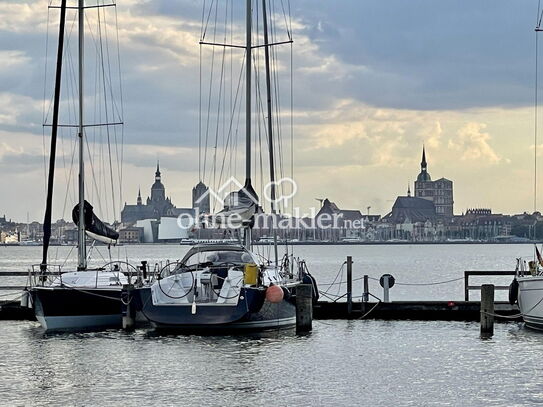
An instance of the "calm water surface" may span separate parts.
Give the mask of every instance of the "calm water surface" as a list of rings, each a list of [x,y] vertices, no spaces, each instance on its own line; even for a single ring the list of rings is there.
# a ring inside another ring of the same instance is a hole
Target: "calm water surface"
[[[198,405],[213,406],[236,405],[248,406],[323,405],[418,406],[526,406],[543,404],[543,335],[527,330],[519,323],[497,324],[495,336],[490,340],[479,340],[479,324],[458,322],[378,321],[314,321],[314,332],[306,336],[297,336],[289,331],[270,332],[262,335],[218,337],[184,336],[160,336],[147,329],[126,333],[115,330],[97,333],[45,335],[35,322],[0,321],[0,405]],[[311,270],[322,283],[333,281],[346,255],[352,255],[355,262],[355,278],[364,274],[377,277],[386,272],[393,274],[398,282],[415,283],[441,281],[461,276],[465,269],[513,269],[516,256],[532,256],[532,247],[528,245],[441,245],[437,246],[317,246],[296,247],[296,252],[307,259]],[[434,286],[396,286],[391,290],[392,299],[462,299],[463,282]],[[130,260],[146,259],[153,262],[181,257],[186,248],[175,246],[125,246],[117,250]],[[0,247],[0,270],[22,270],[39,260],[40,247],[8,248]],[[378,284],[372,280],[371,291],[379,294]],[[58,256],[67,255],[69,248],[61,247]],[[102,255],[107,259],[107,252],[101,247]]]
[[[465,270],[514,270],[517,257],[531,258],[533,254],[533,245],[476,245],[454,244],[456,245],[386,245],[370,246],[352,245],[330,246],[294,246],[295,255],[305,259],[311,272],[316,276],[322,290],[327,290],[328,286],[338,276],[335,284],[328,291],[332,296],[345,293],[346,268],[340,269],[348,254],[352,256],[354,261],[353,278],[358,279],[354,283],[354,296],[360,296],[362,289],[361,277],[365,274],[377,279],[384,273],[391,273],[398,283],[391,291],[391,300],[460,300],[464,299],[463,280],[437,285],[400,285],[404,283],[413,284],[439,282],[462,277]],[[113,248],[110,255],[105,247],[94,248],[90,265],[103,266],[111,258],[115,260],[127,260],[137,266],[141,260],[147,260],[150,265],[180,259],[188,251],[188,246],[170,245],[129,245]],[[23,271],[28,269],[30,265],[39,263],[41,258],[41,247],[0,247],[0,271]],[[64,264],[74,267],[76,251],[69,247],[51,247],[50,252],[50,264]],[[511,277],[490,279],[474,277],[472,281],[476,283],[484,282],[507,285],[511,282]],[[271,246],[258,246],[254,249],[267,258],[272,258]],[[370,280],[370,291],[379,297],[382,293],[382,289],[376,280]],[[10,279],[4,277],[1,284],[24,284],[24,280]],[[506,300],[506,293],[497,293],[497,299]],[[477,293],[473,292],[473,298],[477,299]]]

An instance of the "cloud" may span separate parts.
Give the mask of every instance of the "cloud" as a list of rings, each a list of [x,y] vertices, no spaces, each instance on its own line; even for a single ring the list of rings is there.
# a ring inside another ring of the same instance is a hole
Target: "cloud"
[[[24,51],[16,50],[0,50],[0,73],[4,73],[12,69],[18,69],[25,64],[26,64],[31,60]]]
[[[25,123],[20,120],[24,117],[27,118],[31,115],[35,114],[41,110],[41,102],[35,100],[29,97],[6,92],[0,92],[0,127],[13,126],[19,126],[22,128],[38,124],[36,123]]]
[[[461,152],[461,159],[466,160],[477,161],[481,163],[487,163],[496,164],[502,159],[489,144],[491,138],[490,134],[482,131],[487,127],[485,123],[476,123],[472,122],[468,123],[458,130],[457,138],[449,140],[448,147]]]
[[[424,0],[380,2],[298,0],[293,3],[293,71],[295,173],[300,185],[298,203],[312,206],[314,196],[329,195],[347,207],[357,208],[370,202],[376,213],[389,210],[387,200],[405,192],[406,186],[418,173],[422,143],[426,145],[432,176],[445,176],[455,181],[455,201],[462,207],[498,192],[494,176],[519,189],[517,179],[508,178],[514,166],[517,175],[531,172],[526,160],[533,137],[531,104],[533,92],[533,4],[496,0],[490,9],[484,1],[462,4]],[[201,3],[190,0],[122,0],[117,5],[124,99],[125,193],[133,197],[138,185],[152,183],[156,158],[160,157],[169,193],[177,204],[190,203],[190,187],[198,181],[199,49]],[[58,9],[47,11],[47,0],[5,0],[0,2],[0,140],[16,151],[4,152],[4,164],[25,163],[25,169],[9,176],[17,178],[17,196],[30,198],[43,180],[43,156],[41,128],[45,46],[45,33],[49,32],[47,99],[52,94]],[[277,48],[279,60],[276,70],[282,84],[284,134],[289,134],[287,114],[289,102],[290,46]],[[95,121],[92,95],[97,69],[92,65],[97,50],[91,34],[87,34],[88,53],[87,121]],[[242,43],[244,2],[218,2],[235,5],[233,41]],[[74,135],[64,130],[58,155],[70,165]],[[523,192],[499,199],[505,209],[525,208]],[[74,90],[73,71],[67,70],[63,91],[64,101]],[[27,217],[17,198],[3,204],[18,217]],[[485,188],[468,190],[475,170],[485,182]],[[75,63],[75,33],[65,46],[71,49],[70,63]],[[211,48],[203,49],[204,68],[209,68]],[[241,141],[244,133],[243,115],[235,131]],[[65,171],[59,170],[59,190],[67,183]],[[9,188],[13,180],[0,176],[0,188]],[[114,57],[116,34],[110,30],[110,50]],[[240,66],[244,51],[235,51],[233,61]],[[219,126],[219,156],[225,134]],[[233,68],[234,86],[236,90],[238,67]],[[239,143],[238,163],[242,166],[242,147]],[[209,81],[204,76],[202,81],[205,95]],[[62,121],[73,119],[63,109]],[[41,207],[41,203],[28,200],[28,205]],[[105,137],[96,135],[97,142],[105,143]],[[72,28],[74,12],[70,12],[69,23]],[[290,154],[284,140],[284,157]],[[91,23],[95,10],[88,13]],[[223,50],[216,49],[216,58]]]

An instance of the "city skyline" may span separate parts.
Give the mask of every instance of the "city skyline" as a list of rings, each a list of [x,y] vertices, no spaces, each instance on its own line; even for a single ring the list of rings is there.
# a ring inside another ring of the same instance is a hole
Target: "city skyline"
[[[364,209],[371,205],[372,212],[384,214],[390,211],[394,197],[406,194],[418,174],[421,145],[425,145],[432,178],[447,177],[455,182],[455,213],[460,213],[470,207],[489,207],[501,213],[520,213],[533,210],[533,103],[535,2],[513,4],[503,1],[468,5],[438,4],[428,1],[381,3],[345,1],[345,9],[320,0],[318,7],[306,0],[292,1],[294,18],[295,176],[299,189],[295,205],[304,208],[318,205],[313,198],[327,197],[345,207]],[[197,183],[197,92],[193,91],[198,79],[198,42],[201,5],[187,1],[146,1],[131,0],[118,3],[123,81],[125,89],[125,174],[122,202],[134,202],[138,187],[145,188],[159,155],[162,169],[167,173],[168,194],[179,207],[190,207],[192,189]],[[16,220],[42,220],[44,207],[41,116],[47,9],[47,1],[9,1],[0,4],[2,40],[0,51],[0,188],[4,191],[1,210]],[[56,218],[65,193],[55,201]],[[397,41],[400,29],[406,42]]]

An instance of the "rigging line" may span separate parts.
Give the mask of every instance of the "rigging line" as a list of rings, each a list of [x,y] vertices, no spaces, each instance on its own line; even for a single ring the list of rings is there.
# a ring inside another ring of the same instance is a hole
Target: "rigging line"
[[[259,166],[260,182],[260,196],[263,197],[264,179],[262,156],[262,121],[260,117],[263,111],[262,106],[262,100],[260,86],[261,79],[260,70],[260,52],[253,52],[253,59],[255,82],[255,89],[254,87],[256,111],[254,116],[255,128],[257,128],[258,140],[258,158],[255,153],[255,169],[257,162]],[[254,35],[256,36],[255,47],[260,46],[260,22],[259,13],[260,2],[256,1],[255,10],[256,14],[255,23],[256,27]],[[261,204],[264,202],[261,199]]]
[[[224,49],[225,53],[223,56],[223,61],[225,73],[223,97],[222,106],[222,118],[221,127],[222,140],[224,144],[224,151],[229,151],[230,145],[230,140],[227,136],[226,130],[227,122],[227,112],[229,115],[231,106],[228,105],[227,90],[227,84],[226,84],[228,73],[228,62],[227,57],[228,57],[226,48]],[[225,3],[224,40],[226,42],[228,38],[229,7],[230,2],[226,1]],[[230,87],[232,87],[231,78],[230,76]],[[230,101],[232,96],[230,93]],[[230,157],[233,154],[229,154]]]
[[[213,181],[214,185],[218,185],[216,183],[217,157],[217,153],[219,133],[220,120],[219,119],[221,115],[220,113],[222,104],[224,76],[224,72],[226,52],[226,48],[223,48],[223,51],[221,63],[221,68],[219,82],[219,88],[217,108],[216,126],[215,139],[214,151],[213,166]],[[225,147],[225,154],[227,153],[227,149]],[[226,28],[226,21],[225,26]],[[226,30],[225,33],[226,36]]]
[[[110,95],[110,99],[112,104],[112,113],[114,116],[116,111],[117,117],[121,115],[118,107],[116,103],[116,99],[113,90],[112,79],[113,77],[111,69],[111,60],[109,40],[108,29],[107,17],[107,13],[105,10],[102,14],[104,23],[104,31],[105,37],[106,51],[108,70],[109,75],[108,79]],[[121,184],[120,168],[118,164],[120,162],[120,158],[119,147],[117,137],[117,128],[113,126],[113,135],[115,150],[115,155],[117,164],[116,169],[117,175],[119,182],[119,189]],[[114,213],[113,220],[115,220],[116,216],[116,211],[121,209],[121,199],[119,199],[119,209],[113,202],[113,209]],[[113,180],[112,178],[112,190],[113,188]],[[116,5],[114,8],[116,9]]]
[[[104,110],[106,122],[109,122],[108,103],[106,84],[106,75],[104,61],[103,40],[100,10],[98,7],[98,31],[99,37],[100,59],[100,63],[102,71],[102,76],[104,96],[104,102],[105,106]],[[113,212],[113,221],[116,217],[115,211],[116,207],[115,200],[115,192],[113,174],[112,157],[111,146],[110,133],[109,126],[106,126],[106,130],[108,151],[109,167],[111,187],[112,198]]]
[[[207,31],[211,14],[213,7],[214,1],[216,0],[212,0],[210,5],[209,12],[207,16],[206,23],[201,38],[202,42],[205,38]],[[205,8],[205,4],[204,2],[204,6]],[[218,1],[217,2],[218,4]],[[216,6],[217,8],[217,5]]]
[[[91,167],[93,181],[97,195],[90,184],[85,182],[85,196],[95,204],[95,200],[98,201],[99,211],[103,213],[100,190],[102,190],[101,186],[104,185],[104,193],[107,188],[103,177],[105,173],[103,162],[103,149],[102,128],[97,129],[95,128],[91,129],[93,141],[93,152],[91,152],[90,146],[88,141],[89,137],[87,129],[85,127],[85,145],[87,149],[87,153]],[[97,8],[98,20],[98,34],[100,42],[95,37],[89,18],[89,13],[85,13],[85,21],[94,47],[96,62],[94,75],[94,90],[93,94],[94,106],[94,119],[98,118],[98,122],[102,122],[102,110],[100,96],[100,89],[105,77],[105,71],[103,67],[103,56],[101,28],[100,8]],[[96,162],[97,157],[100,164],[99,177],[96,177],[96,173],[94,168],[93,157]],[[109,201],[105,199],[106,212],[106,217],[109,217]],[[105,107],[107,111],[107,94],[104,89]],[[97,182],[101,183],[98,188]]]
[[[46,123],[46,115],[49,113],[46,110],[47,102],[46,104],[47,86],[47,76],[49,40],[50,13],[50,9],[48,9],[47,16],[46,28],[45,51],[44,78],[43,98],[42,115],[42,123]],[[47,153],[45,135],[45,130],[42,126],[42,150],[43,154],[44,176],[44,191],[48,190],[47,189]]]
[[[534,212],[538,211],[537,210],[537,146],[538,124],[538,33],[536,30],[535,37],[535,80],[534,103]]]
[[[290,40],[292,39],[290,29],[290,27],[287,20],[284,4],[283,0],[281,0],[281,4],[283,16],[284,17],[285,25],[287,32],[288,39]]]
[[[97,90],[99,87],[99,67],[97,63],[94,67],[93,107],[93,120],[101,122],[101,112],[97,112],[98,106]],[[101,132],[101,129],[96,129],[94,128],[89,130],[92,134],[93,143],[94,149],[94,153],[96,156],[98,148],[96,148],[97,144],[97,132]],[[91,195],[89,195],[90,202],[94,202],[94,196],[91,188]],[[99,60],[99,55],[98,50],[95,49],[95,56],[96,60]],[[87,143],[89,138],[89,134],[87,134]],[[95,156],[95,160],[99,161]],[[90,150],[89,155],[90,157]]]
[[[538,8],[537,17],[536,26],[538,29],[541,25],[541,22],[543,18],[543,13],[541,13],[541,0],[538,0]]]
[[[77,93],[76,89],[78,88],[75,70],[74,59],[71,52],[71,40],[77,18],[75,12],[69,32],[67,33],[66,44],[63,57],[66,61],[67,69],[64,71],[67,77],[64,85],[69,96],[69,99],[67,112],[69,121],[71,122],[73,117],[77,117],[76,108],[76,103]],[[72,194],[72,200],[75,200],[75,186],[72,188],[69,183],[69,177],[65,174],[67,180],[67,194],[71,192]],[[72,145],[76,146],[76,139],[68,132]],[[61,143],[65,136],[65,132],[61,129]],[[63,209],[62,216],[65,215],[64,211]]]
[[[291,180],[294,180],[294,154],[293,131],[293,85],[293,45],[291,42],[290,47],[290,161],[291,159],[290,166],[291,166],[290,171]],[[294,196],[291,196],[291,203],[293,209],[294,207]],[[289,1],[289,13],[290,11],[290,0]]]
[[[121,121],[124,122],[124,99],[122,82],[121,77],[121,69],[120,46],[119,35],[118,14],[116,6],[115,8],[115,16],[116,32],[117,54],[118,75],[119,81],[119,95],[120,101]],[[123,195],[123,182],[124,160],[124,124],[121,128],[121,150],[120,173],[120,177],[119,194],[120,200],[119,205],[120,205],[119,209],[122,209]]]
[[[234,103],[234,111],[238,103],[240,92],[242,90],[243,84],[242,77],[243,79],[243,74],[245,70],[245,63],[246,53],[243,58],[238,79],[238,83],[235,96]],[[232,134],[234,116],[232,115],[230,120],[229,129],[228,133],[227,140],[229,140]],[[226,155],[224,155],[219,178],[219,184],[221,184],[224,167],[225,165]],[[240,110],[238,108],[238,125],[239,127]]]
[[[96,175],[95,171],[94,162],[92,158],[89,144],[88,139],[87,137],[85,143],[86,145],[89,158],[89,163],[91,168],[91,172],[93,176],[93,185],[95,189],[97,197],[99,197],[99,191],[98,186],[96,180]],[[101,213],[103,213],[100,199],[97,199],[100,212]]]
[[[199,134],[198,141],[198,172],[199,182],[203,181],[202,180],[201,162],[202,150],[202,46],[200,43],[199,48],[199,106],[198,129]]]
[[[74,18],[73,18],[71,26],[69,28],[65,28],[65,33],[66,37],[65,41],[66,43],[66,47],[64,50],[63,54],[63,58],[65,58],[69,53],[70,41],[73,30],[76,20],[76,16],[74,13]],[[51,111],[53,104],[53,95],[52,93],[50,100],[49,106],[44,122],[45,124],[47,121],[48,116]],[[48,14],[48,19],[49,17],[49,12]]]
[[[257,100],[258,116],[256,116],[262,120],[258,120],[259,137],[260,161],[261,187],[261,197],[264,193],[264,174],[263,167],[262,148],[261,133],[263,128],[265,144],[269,150],[270,146],[267,126],[262,126],[262,123],[266,122],[267,115],[265,112],[260,81],[260,73],[258,67],[255,67],[255,75],[257,76],[256,85]],[[271,173],[270,175],[270,181],[271,179]]]
[[[62,211],[63,216],[64,216],[66,209],[68,197],[70,191],[69,184],[70,184],[73,172],[75,156],[76,152],[76,143],[72,143],[73,146],[72,151],[71,157],[71,161],[67,177],[67,184],[68,186],[66,190]]]
[[[230,102],[229,106],[230,108],[230,117],[233,118],[235,114],[235,111],[233,97],[234,92],[233,88],[234,80],[233,52],[234,52],[233,48],[230,48]],[[234,20],[233,14],[234,12],[233,0],[230,0],[230,43],[233,43],[234,27],[233,19]],[[229,167],[229,173],[235,177],[235,169],[233,169],[233,158],[236,154],[236,151],[234,150],[232,154],[230,154]],[[234,149],[237,146],[233,143]]]
[[[200,34],[200,39],[202,39],[204,26],[205,11],[206,7],[206,0],[203,0],[202,13],[201,19]]]
[[[292,36],[292,19],[291,8],[291,4],[290,0],[287,0],[288,8],[289,23],[289,27],[291,35]],[[289,39],[292,41],[292,37]]]
[[[211,64],[208,97],[207,117],[205,138],[204,153],[203,173],[204,179],[206,175],[207,155],[208,145],[211,107],[212,94],[214,73],[215,47],[213,47],[212,50]],[[217,18],[217,8],[216,6],[215,19],[215,24],[213,30],[213,40],[217,39],[216,38]],[[214,184],[213,187],[217,187]]]
[[[105,46],[106,58],[107,56],[108,74],[109,74],[106,78],[109,86],[110,98],[112,106],[112,114],[113,116],[117,115],[118,119],[120,116],[120,110],[117,103],[113,89],[113,82],[112,84],[113,77],[111,69],[111,62],[110,43],[108,31],[107,13],[105,9],[102,13],[103,24],[104,30]],[[116,12],[116,5],[114,8]]]
[[[273,75],[272,76],[273,80],[275,105],[275,117],[276,125],[275,138],[277,141],[277,153],[279,160],[279,172],[281,175],[281,179],[284,175],[284,159],[282,139],[281,112],[280,107],[281,105],[279,97],[280,91],[277,61],[277,51],[271,46],[271,58]],[[274,19],[271,19],[270,23],[272,42],[276,42],[276,31]],[[281,191],[282,195],[285,195],[284,187],[284,183],[281,183]],[[275,2],[272,3],[275,7]]]

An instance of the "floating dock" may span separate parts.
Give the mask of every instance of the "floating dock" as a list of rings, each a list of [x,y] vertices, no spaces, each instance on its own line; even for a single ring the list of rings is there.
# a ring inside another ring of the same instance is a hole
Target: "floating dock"
[[[464,321],[479,321],[481,302],[477,301],[460,301],[456,302],[448,301],[395,301],[386,303],[382,302],[370,302],[364,303],[356,302],[352,304],[352,310],[349,314],[347,302],[330,302],[320,301],[313,305],[313,318],[317,320],[336,319],[370,319],[393,320],[415,320]],[[20,302],[8,301],[0,301],[0,320],[35,320],[33,309],[21,307]],[[519,308],[506,302],[495,302],[495,314],[509,316],[519,315]],[[506,321],[521,321],[520,316]]]
[[[460,321],[480,321],[481,301],[392,301],[394,302],[370,302],[364,303],[354,302],[349,314],[347,302],[317,302],[313,309],[313,318],[318,319],[371,319],[394,320],[421,320]],[[520,314],[517,305],[511,305],[507,302],[495,302],[495,314],[509,317]],[[522,321],[521,317],[507,318],[507,321]]]

